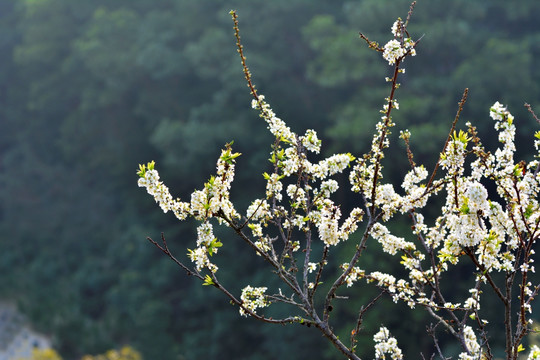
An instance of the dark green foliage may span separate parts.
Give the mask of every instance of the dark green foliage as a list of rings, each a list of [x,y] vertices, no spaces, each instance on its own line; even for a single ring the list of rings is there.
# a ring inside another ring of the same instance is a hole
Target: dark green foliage
[[[238,9],[246,54],[258,89],[294,130],[302,134],[307,127],[316,129],[330,151],[366,151],[387,90],[384,77],[390,69],[379,54],[369,50],[358,36],[358,30],[382,44],[390,37],[390,27],[397,16],[405,16],[410,2],[403,0],[355,1],[267,0],[241,1],[193,0],[137,1],[0,0],[0,274],[1,297],[15,300],[38,329],[50,335],[63,356],[71,360],[84,353],[97,353],[127,342],[149,359],[268,359],[339,358],[314,330],[298,326],[276,327],[243,319],[221,294],[188,277],[144,239],[148,236],[158,239],[162,230],[176,254],[182,258],[195,241],[194,224],[179,224],[170,213],[165,215],[136,184],[136,164],[155,159],[171,191],[184,199],[212,173],[221,145],[235,139],[235,151],[242,152],[232,193],[242,211],[255,196],[262,196],[271,136],[252,108],[235,48],[229,9]],[[538,1],[432,1],[419,1],[409,28],[414,37],[423,36],[416,58],[408,59],[398,99],[401,105],[395,116],[397,129],[410,128],[417,162],[435,163],[465,87],[471,88],[463,118],[476,122],[481,135],[492,134],[487,108],[497,100],[507,104],[521,124],[522,136],[528,136],[535,125],[522,106],[525,101],[540,109],[540,33],[536,17],[540,10]],[[223,282],[237,292],[246,284],[268,284],[265,266],[228,231],[218,235],[224,245],[218,256]],[[378,323],[404,327],[394,335],[407,346],[406,353],[416,358],[419,350],[430,356],[431,342],[415,340],[424,336],[425,320],[418,312],[401,311],[401,319],[381,308],[366,318],[365,329],[359,340],[365,356],[372,357],[372,337]],[[349,289],[350,303],[344,302],[334,315],[343,321],[339,334],[347,338],[360,306],[375,294],[374,288]],[[408,167],[402,146],[392,146],[390,177]],[[379,258],[362,259],[366,268]],[[344,199],[344,206],[353,206],[354,199]],[[338,256],[345,258],[346,245]],[[407,232],[408,224],[397,224]]]

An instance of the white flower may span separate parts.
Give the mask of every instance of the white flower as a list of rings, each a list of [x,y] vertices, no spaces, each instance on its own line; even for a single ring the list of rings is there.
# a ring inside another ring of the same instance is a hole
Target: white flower
[[[282,171],[285,176],[289,176],[292,174],[296,174],[301,165],[301,160],[298,155],[296,147],[290,147],[285,150],[285,159],[280,162],[280,164],[282,167]]]
[[[190,204],[182,202],[179,200],[174,200],[167,187],[160,181],[159,173],[154,169],[150,170],[146,170],[143,177],[138,178],[138,187],[145,187],[148,193],[153,196],[155,200],[163,211],[165,213],[172,210],[178,219],[183,220],[191,213]]]
[[[199,191],[194,191],[191,195],[191,207],[192,211],[194,214],[198,214],[201,216],[205,214],[206,212],[206,206],[208,202],[208,195],[206,191],[204,190],[197,190]]]
[[[252,220],[255,221],[266,218],[270,215],[269,212],[269,205],[266,200],[260,199],[256,199],[258,200],[254,200],[247,210],[246,215],[247,218]]]
[[[286,190],[287,194],[291,200],[295,203],[299,205],[305,205],[307,200],[305,191],[300,187],[295,184],[292,184],[288,185]]]
[[[507,111],[505,107],[497,101],[490,109],[490,117],[494,120],[499,120],[497,121],[503,120],[503,118],[506,112]]]
[[[266,298],[264,294],[268,287],[253,287],[249,285],[242,290],[241,298],[242,304],[244,308],[240,307],[239,311],[242,316],[248,316],[248,313],[243,309],[245,308],[254,313],[257,308],[267,307],[270,303]]]
[[[465,193],[465,197],[468,198],[468,205],[470,213],[481,211],[485,212],[489,211],[489,204],[487,200],[488,195],[487,191],[483,185],[477,182],[472,182],[463,185],[466,189]]]
[[[268,199],[272,198],[273,197],[278,201],[282,201],[282,196],[281,192],[283,188],[283,185],[279,179],[279,178],[278,174],[273,173],[275,174],[270,175],[267,181],[266,191],[266,195]]]
[[[464,307],[468,309],[475,310],[479,310],[480,308],[479,297],[479,293],[477,289],[474,288],[469,290],[470,294],[471,292],[471,297],[468,298],[464,303]]]
[[[361,221],[364,213],[362,209],[358,208],[354,208],[351,212],[349,216],[343,223],[340,229],[340,235],[344,241],[353,233],[357,230],[358,226],[358,222]]]
[[[393,23],[391,30],[392,34],[397,38],[400,37],[401,33],[401,29],[403,25],[402,21],[399,19]]]
[[[393,65],[396,61],[398,59],[404,55],[406,51],[401,45],[401,44],[398,40],[394,39],[388,42],[384,47],[383,56],[384,59],[388,61],[389,65]]]
[[[302,144],[306,149],[310,151],[318,154],[320,151],[321,144],[321,140],[318,139],[317,134],[315,131],[310,129],[311,130],[307,130],[305,135],[300,138],[302,142]]]
[[[465,342],[467,349],[470,354],[464,352],[459,355],[459,360],[468,360],[479,359],[481,354],[481,349],[473,330],[470,326],[465,326],[463,330],[463,334]]]
[[[405,241],[404,238],[399,237],[392,235],[388,229],[383,225],[377,222],[372,228],[370,235],[379,242],[382,246],[384,251],[392,255],[396,255],[397,251],[406,249],[410,250],[414,250],[415,246],[413,243]]]
[[[199,246],[209,246],[215,239],[215,237],[213,233],[213,228],[212,224],[208,222],[203,222],[197,229],[197,233],[198,237],[197,244]],[[214,249],[214,252],[217,252],[217,249]]]
[[[391,359],[395,360],[402,359],[403,357],[401,349],[398,347],[397,340],[393,337],[391,337],[389,332],[387,328],[381,327],[378,333],[374,335],[375,347],[375,359],[386,359],[385,354],[390,354]]]
[[[324,198],[326,198],[330,197],[330,193],[331,194],[338,190],[339,186],[337,181],[333,179],[328,179],[330,180],[323,181],[321,184],[321,194],[322,192]]]
[[[324,203],[323,207],[320,212],[320,218],[317,224],[320,239],[327,245],[335,245],[339,242],[340,238],[339,228],[338,221],[341,216],[341,212],[339,207],[335,206],[331,201],[327,199]]]
[[[527,360],[540,360],[540,348],[536,345],[532,345]]]
[[[414,48],[415,43],[411,38],[407,38],[403,40],[403,46],[399,40],[393,39],[386,43],[383,49],[383,58],[388,61],[389,65],[395,64],[397,60],[401,58],[409,51],[411,56],[415,56],[416,52]]]
[[[390,218],[402,204],[402,199],[395,191],[392,184],[385,184],[377,187],[376,200],[376,205],[380,206],[383,212],[383,221],[388,221]]]
[[[206,250],[203,248],[197,248],[194,250],[190,250],[188,254],[192,262],[194,262],[198,271],[202,271],[203,266],[204,268],[208,260],[206,253]]]
[[[359,278],[363,278],[365,274],[365,271],[357,267],[353,267],[347,276],[346,275],[345,282],[347,283],[347,287],[349,287],[353,285]],[[341,268],[345,271],[348,269],[349,265],[348,263],[341,264]]]
[[[354,158],[351,154],[337,154],[329,157],[321,161],[317,164],[310,166],[308,172],[314,176],[320,179],[324,179],[335,174],[340,173],[345,169]]]
[[[261,237],[261,238],[254,243],[254,244],[260,251],[264,253],[268,253],[271,249],[269,242],[267,238]],[[261,254],[259,252],[255,253],[259,256],[261,256]]]
[[[276,137],[282,139],[287,142],[291,143],[295,143],[296,136],[285,123],[284,121],[277,117],[273,111],[270,107],[264,100],[265,99],[263,95],[258,95],[258,103],[256,100],[252,100],[252,107],[261,110],[261,116],[265,119],[268,124],[268,127],[271,133]]]

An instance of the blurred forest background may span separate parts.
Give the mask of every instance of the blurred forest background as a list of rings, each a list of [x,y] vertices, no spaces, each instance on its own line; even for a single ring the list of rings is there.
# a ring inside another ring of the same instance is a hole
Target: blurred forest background
[[[221,146],[234,139],[234,150],[242,152],[232,194],[241,209],[265,190],[261,173],[267,169],[271,138],[258,114],[250,108],[250,98],[236,50],[229,10],[237,9],[248,62],[256,84],[276,111],[296,132],[317,129],[327,155],[336,151],[358,154],[368,149],[372,132],[388,88],[384,80],[391,68],[357,36],[359,31],[382,44],[391,38],[390,27],[398,16],[406,17],[410,0],[159,0],[0,0],[0,299],[15,302],[36,329],[50,336],[56,349],[67,360],[128,344],[142,353],[145,359],[336,359],[340,357],[314,330],[298,326],[277,327],[242,318],[219,291],[201,286],[145,240],[146,235],[157,239],[162,231],[180,259],[195,242],[194,223],[180,223],[170,214],[164,215],[151,198],[137,186],[136,165],[155,159],[166,183],[176,195],[185,198],[212,174]],[[471,90],[462,118],[475,123],[485,144],[492,147],[496,141],[488,115],[490,106],[498,99],[515,115],[523,157],[532,154],[532,131],[539,129],[522,104],[528,102],[540,113],[540,2],[536,0],[419,0],[408,31],[416,38],[424,35],[415,58],[407,59],[397,98],[400,104],[393,136],[409,127],[416,161],[433,167],[466,86]],[[395,312],[381,308],[366,319],[366,333],[360,339],[360,348],[367,347],[364,356],[372,357],[372,335],[380,321],[391,328],[408,356],[431,355],[431,341],[425,334],[426,319],[422,312]],[[238,292],[246,284],[261,285],[270,282],[259,261],[232,236],[224,231],[218,262],[223,282]],[[346,336],[369,289],[363,285],[349,290],[351,298],[338,313],[341,333]],[[387,176],[391,179],[408,167],[401,142],[392,144]],[[386,264],[374,245],[371,261]]]

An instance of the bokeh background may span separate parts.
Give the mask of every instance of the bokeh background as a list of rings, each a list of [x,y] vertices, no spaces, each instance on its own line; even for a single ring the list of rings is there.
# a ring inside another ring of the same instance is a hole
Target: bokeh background
[[[229,10],[237,9],[248,63],[257,87],[277,112],[299,134],[312,127],[323,141],[323,153],[348,152],[358,155],[369,149],[371,135],[389,86],[384,80],[392,68],[358,37],[358,31],[383,44],[390,39],[390,27],[399,15],[405,19],[410,3],[404,0],[159,0],[0,0],[0,299],[15,304],[34,329],[48,336],[53,346],[67,360],[129,344],[147,359],[340,359],[315,330],[297,326],[277,327],[242,318],[222,294],[190,278],[144,239],[149,236],[157,239],[163,231],[171,247],[181,259],[196,240],[194,223],[179,223],[172,214],[164,214],[137,184],[137,165],[154,159],[173,194],[185,199],[211,175],[222,145],[234,139],[234,150],[241,152],[232,195],[241,210],[265,191],[261,173],[269,170],[268,155],[272,138],[252,107],[236,50]],[[540,113],[540,3],[536,0],[507,1],[503,0],[419,0],[408,29],[414,38],[423,36],[415,57],[405,60],[406,74],[401,78],[393,139],[401,129],[410,128],[416,161],[432,167],[445,139],[465,86],[471,90],[461,121],[473,121],[488,148],[496,144],[488,109],[496,100],[507,105],[516,118],[521,156],[530,157],[533,150],[531,136],[538,126],[522,105],[527,101]],[[418,359],[419,353],[432,354],[431,340],[424,333],[429,320],[422,313],[394,307],[389,312],[384,305],[367,317],[359,345],[361,355],[373,357],[372,337],[381,322],[393,330],[406,354]],[[221,280],[236,292],[247,284],[260,285],[270,282],[268,270],[227,231],[219,234],[224,246],[219,255]],[[340,304],[335,330],[347,338],[359,308],[372,291],[364,285],[348,290],[351,301]],[[394,182],[408,166],[402,144],[395,140],[388,155],[387,178]],[[376,262],[386,268],[396,267],[374,245],[365,266]],[[457,280],[452,283],[456,292],[471,284]],[[348,244],[334,254],[345,259]],[[345,207],[356,201],[340,194]],[[410,226],[397,223],[396,230]],[[492,331],[494,340],[503,335]]]

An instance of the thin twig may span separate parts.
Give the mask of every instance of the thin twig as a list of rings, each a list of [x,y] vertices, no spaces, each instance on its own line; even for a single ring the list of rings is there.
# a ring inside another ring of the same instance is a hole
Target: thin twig
[[[468,94],[468,88],[466,88],[463,93],[461,100],[458,104],[458,109],[450,130],[445,143],[442,150],[441,154],[444,154],[449,143],[455,130],[456,125],[459,119],[460,115],[467,100]],[[425,193],[428,192],[434,180],[437,171],[440,165],[441,159],[439,156],[439,159],[435,165],[435,167],[428,182],[426,186]]]
[[[535,113],[532,108],[530,104],[526,103],[524,105],[532,115],[537,122],[538,123],[540,124],[540,120]]]
[[[436,326],[434,327],[431,323],[430,325],[427,329],[428,334],[432,337],[434,344],[434,345],[441,360],[445,360],[449,359],[444,356],[438,342],[438,340],[435,334],[435,330]]]
[[[170,258],[179,266],[186,271],[189,276],[194,276],[204,281],[204,277],[198,272],[191,269],[178,260],[171,252],[168,247],[166,240],[163,233],[161,233],[161,237],[163,245],[159,245],[156,241],[149,237],[147,237],[148,242],[149,241],[162,251],[165,254]]]
[[[376,302],[382,297],[385,292],[381,291],[377,296],[370,301],[370,303],[365,306],[362,306],[359,312],[355,328],[351,331],[351,341],[350,339],[351,344],[350,346],[351,350],[354,350],[356,342],[356,338],[358,334],[360,331],[363,320],[363,318],[368,309],[375,305]]]

